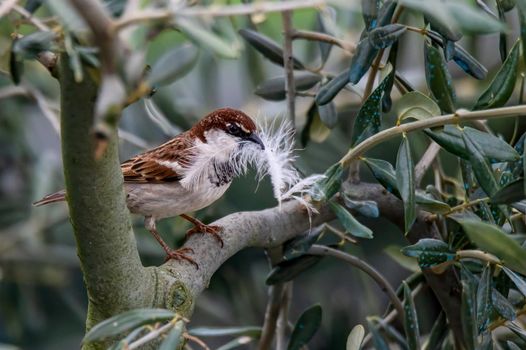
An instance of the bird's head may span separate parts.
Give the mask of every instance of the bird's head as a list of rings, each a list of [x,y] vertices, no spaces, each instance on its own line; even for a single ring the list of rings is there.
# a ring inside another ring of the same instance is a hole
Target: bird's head
[[[257,129],[253,120],[243,112],[232,108],[222,108],[214,111],[206,116],[191,129],[201,141],[222,148],[231,148],[235,146],[239,147],[244,146],[256,146],[264,150],[265,146],[257,133]]]

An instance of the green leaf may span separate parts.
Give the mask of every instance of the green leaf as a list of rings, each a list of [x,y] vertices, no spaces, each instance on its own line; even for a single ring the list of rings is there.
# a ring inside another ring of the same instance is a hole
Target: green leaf
[[[377,203],[374,201],[367,200],[365,201],[361,201],[353,200],[347,193],[343,193],[342,198],[343,196],[344,203],[347,208],[354,210],[360,214],[366,217],[374,218],[378,218],[380,215]]]
[[[280,76],[266,80],[257,86],[255,94],[267,100],[277,101],[286,99],[286,76]],[[307,72],[294,73],[294,81],[296,90],[301,91],[307,90],[315,86],[321,79],[320,75]]]
[[[322,310],[320,305],[314,305],[303,312],[296,324],[292,332],[288,345],[287,350],[298,350],[308,343],[314,335],[320,326],[322,317]]]
[[[520,41],[517,41],[511,50],[507,58],[486,90],[481,95],[473,108],[475,110],[480,110],[501,107],[506,103],[512,94],[514,89],[517,76],[518,65],[520,52]]]
[[[301,136],[301,141],[304,146],[306,146],[310,140],[311,140],[317,143],[321,143],[325,141],[329,136],[331,131],[322,121],[320,116],[319,107],[316,103],[313,103],[309,109],[307,113],[307,122],[302,131]]]
[[[410,271],[414,272],[421,271],[417,260],[412,257],[405,256],[402,252],[402,247],[395,245],[388,245],[383,251],[392,259],[401,266]]]
[[[465,5],[466,3],[454,1],[448,1],[446,6],[454,21],[466,32],[470,34],[488,34],[498,32],[505,32],[507,29],[505,24],[501,22],[496,18],[474,7]]]
[[[442,310],[434,323],[434,324],[430,332],[430,334],[426,344],[423,347],[426,349],[439,349],[445,338],[447,334],[448,329],[445,314]]]
[[[404,205],[404,211],[405,233],[407,234],[416,219],[416,206],[415,197],[414,168],[414,164],[412,159],[409,141],[404,133],[400,147],[398,151],[396,167],[396,174],[397,186]]]
[[[404,293],[404,327],[408,346],[410,350],[415,350],[420,349],[420,334],[417,315],[415,306],[414,301],[412,297],[410,288],[405,281],[403,281]]]
[[[306,234],[302,236],[297,237],[292,240],[284,245],[283,260],[291,260],[300,256],[304,255],[310,248],[318,239],[320,235],[324,230],[324,224],[311,230]]]
[[[469,134],[482,152],[485,157],[491,160],[506,161],[515,161],[521,158],[518,152],[503,140],[491,134],[468,127],[464,127],[464,131],[468,130]],[[469,160],[471,154],[467,148],[462,138],[462,132],[458,127],[450,125],[446,125],[442,131],[433,131],[428,129],[424,130],[425,133],[447,151],[464,159]]]
[[[268,37],[258,32],[248,29],[240,29],[239,34],[255,49],[272,62],[281,66],[284,66],[283,59],[283,51],[281,46],[274,41]],[[294,68],[300,70],[305,69],[303,65],[300,61],[293,57]]]
[[[356,117],[354,124],[351,142],[354,145],[358,144],[371,136],[379,132],[381,121],[381,99],[390,78],[394,74],[394,70],[392,70],[392,66],[388,65],[390,70],[388,74],[369,96],[361,107]]]
[[[430,268],[436,265],[455,260],[455,252],[451,251],[446,243],[442,241],[434,239],[425,239],[421,239],[415,244],[402,248],[402,253],[408,256],[417,258],[420,266],[422,269]]]
[[[372,239],[373,237],[373,232],[367,227],[363,225],[357,220],[354,217],[349,211],[339,204],[335,202],[328,202],[331,209],[336,215],[338,219],[344,228],[346,233],[348,233],[356,237]]]
[[[316,104],[321,106],[327,104],[332,101],[337,94],[349,83],[349,70],[345,70],[340,73],[335,77],[321,87],[317,93],[315,99]]]
[[[379,0],[362,0],[361,2],[362,10],[362,14],[365,24],[366,31],[376,27],[377,23],[377,18],[379,7]]]
[[[492,307],[492,296],[491,273],[491,267],[488,263],[484,269],[481,276],[478,286],[477,291],[477,325],[479,333],[482,333],[486,329],[489,324],[491,315]]]
[[[449,40],[454,41],[458,41],[462,35],[459,31],[457,23],[451,20],[451,16],[447,10],[447,8],[443,2],[434,0],[428,0],[424,1],[416,0],[400,0],[397,2],[411,10],[423,13],[426,19],[431,25],[435,29],[443,36]]]
[[[379,49],[383,49],[388,47],[394,44],[398,39],[406,30],[406,26],[401,24],[396,23],[394,24],[390,24],[380,27],[374,29],[369,33],[368,38],[374,48]]]
[[[465,339],[465,343],[467,350],[475,350],[475,346],[477,343],[476,336],[477,338],[476,323],[476,302],[474,288],[470,282],[470,281],[462,279],[461,284],[462,284],[461,307],[461,319],[462,327]]]
[[[525,329],[518,324],[517,321],[513,321],[505,324],[505,326],[518,336],[523,342],[526,342],[526,333]]]
[[[369,317],[366,318],[366,319],[369,330],[371,332],[373,341],[374,347],[377,350],[389,350],[389,345],[388,347],[387,343],[383,337],[380,333],[378,329],[374,324],[373,322],[373,318]]]
[[[481,149],[475,142],[476,134],[471,132],[470,129],[464,129],[461,134],[467,151],[469,152],[469,156],[468,160],[472,167],[475,176],[479,184],[488,196],[492,196],[499,190],[499,186],[496,180],[491,167],[489,163],[482,153]]]
[[[189,334],[199,337],[211,337],[234,336],[247,336],[257,338],[261,335],[262,327],[254,326],[248,326],[244,327],[200,327],[189,330]]]
[[[337,113],[335,104],[332,102],[329,103],[324,105],[320,105],[318,106],[318,110],[320,118],[324,125],[331,129],[335,127],[337,123],[338,119],[338,115]]]
[[[238,46],[228,42],[210,30],[205,29],[202,25],[195,21],[181,18],[178,18],[177,23],[177,27],[190,39],[201,47],[209,49],[219,56],[226,58],[233,59],[240,57],[240,49]]]
[[[324,173],[325,177],[317,182],[314,186],[314,192],[312,195],[313,199],[317,201],[328,200],[334,196],[340,189],[342,181],[343,167],[341,163],[335,163]]]
[[[453,113],[455,110],[456,97],[450,73],[440,51],[436,48],[426,42],[424,46],[425,62],[425,71],[427,84],[442,111]]]
[[[513,306],[510,301],[494,288],[492,288],[492,303],[491,303],[493,307],[497,312],[500,316],[507,320],[512,320],[516,319],[516,315],[515,310]]]
[[[354,326],[350,333],[349,333],[346,344],[346,350],[360,350],[365,335],[365,331],[364,327],[360,324],[359,324],[355,326]]]
[[[25,59],[33,59],[37,58],[38,54],[44,51],[48,51],[52,49],[53,44],[56,34],[51,31],[38,31],[25,36],[21,38],[14,41],[13,44],[12,51],[19,57]]]
[[[189,44],[185,44],[167,52],[158,59],[153,65],[151,71],[148,75],[147,80],[148,84],[153,87],[162,86],[169,84],[186,75],[193,67],[197,61],[199,50],[193,45]]]
[[[357,84],[372,64],[374,59],[380,50],[373,45],[367,36],[360,41],[356,47],[354,54],[351,60],[351,65],[350,65],[348,81],[353,84]]]
[[[429,196],[424,193],[417,191],[415,197],[415,201],[422,210],[438,214],[444,214],[450,212],[451,208],[448,204],[437,200]]]
[[[400,195],[398,191],[395,171],[392,165],[388,162],[384,160],[379,159],[367,158],[362,159],[371,171],[373,175],[384,188],[389,192],[395,195],[400,198]]]
[[[380,8],[378,15],[378,26],[380,27],[388,25],[392,21],[392,17],[396,8],[397,4],[397,2],[390,0],[386,0]]]
[[[240,346],[245,345],[249,343],[255,339],[248,336],[242,336],[237,338],[236,338],[221,346],[216,349],[217,350],[228,350],[240,347]]]
[[[308,255],[306,254],[291,260],[284,261],[280,263],[274,268],[272,270],[266,280],[266,285],[273,285],[275,284],[289,281],[293,279],[304,271],[310,268],[320,261],[322,257],[318,256]]]
[[[526,274],[526,251],[515,241],[507,234],[498,227],[484,222],[456,217],[451,217],[460,224],[471,241],[481,249],[494,255],[503,260],[504,265],[522,274]]]
[[[411,119],[422,120],[442,115],[441,114],[440,107],[431,99],[418,91],[413,91],[403,95],[395,104],[394,109],[399,121],[407,119]]]
[[[515,285],[521,294],[526,297],[526,281],[522,278],[506,267],[503,267],[504,272],[505,272]]]
[[[184,322],[182,321],[178,321],[174,326],[172,330],[168,333],[166,337],[162,342],[159,348],[159,350],[173,350],[178,349],[179,344],[181,344],[181,341],[184,341],[182,335],[183,335],[184,327]]]
[[[94,326],[85,336],[83,340],[83,343],[91,342],[104,339],[124,332],[135,328],[145,324],[149,324],[172,319],[177,315],[171,311],[163,309],[146,309],[142,308],[128,311],[112,317]]]
[[[524,178],[520,178],[503,187],[494,194],[491,198],[491,202],[497,204],[510,204],[526,199],[526,196],[524,192]]]
[[[60,24],[70,31],[77,33],[87,33],[89,30],[87,25],[84,19],[76,11],[68,0],[46,0],[45,3],[48,7],[52,14],[58,17]]]
[[[320,8],[316,14],[316,20],[317,28],[319,32],[333,36],[336,36],[337,34],[335,30],[336,12],[333,8],[326,6],[322,7],[324,8]],[[321,67],[324,66],[329,56],[333,46],[332,44],[325,42],[319,41],[318,44],[320,50],[321,56]]]

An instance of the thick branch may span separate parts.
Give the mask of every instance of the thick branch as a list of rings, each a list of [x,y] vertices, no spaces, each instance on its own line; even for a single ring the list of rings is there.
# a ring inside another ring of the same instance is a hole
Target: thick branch
[[[94,104],[97,97],[97,86],[85,75],[86,79],[79,84],[74,81],[73,71],[69,67],[67,55],[63,54],[60,59],[62,152],[69,210],[77,244],[77,249],[89,298],[88,328],[107,317],[131,308],[151,305],[153,297],[154,275],[141,265],[124,196],[122,175],[119,163],[116,131],[112,133],[108,147],[100,159],[95,160],[95,139],[92,134]]]

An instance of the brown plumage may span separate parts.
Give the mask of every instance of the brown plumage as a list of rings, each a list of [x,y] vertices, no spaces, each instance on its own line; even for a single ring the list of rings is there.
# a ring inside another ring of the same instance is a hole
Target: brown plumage
[[[223,245],[222,240],[219,235],[220,227],[208,226],[185,214],[206,207],[222,196],[230,184],[234,174],[224,173],[229,170],[230,153],[239,143],[251,141],[265,148],[256,133],[256,125],[244,112],[229,108],[223,108],[214,111],[203,118],[189,130],[178,135],[167,142],[153,149],[137,155],[121,164],[128,207],[132,213],[145,215],[145,225],[164,248],[168,258],[183,259],[197,265],[191,258],[184,254],[189,251],[174,251],[163,242],[156,230],[155,221],[162,218],[180,215],[195,225],[186,235],[198,232],[210,233]],[[209,172],[203,176],[205,183],[195,186],[182,185],[181,181],[185,178],[185,174],[192,170],[202,168]],[[220,151],[224,149],[226,154],[218,153],[220,159],[214,159],[213,164],[195,164],[201,160],[200,154],[211,147]],[[37,206],[65,200],[67,193],[63,190],[49,195],[34,203]],[[220,170],[224,172],[220,174],[215,173]]]

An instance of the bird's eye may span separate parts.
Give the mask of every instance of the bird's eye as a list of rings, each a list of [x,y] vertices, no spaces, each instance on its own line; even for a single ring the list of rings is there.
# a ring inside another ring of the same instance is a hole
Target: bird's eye
[[[240,127],[236,124],[232,123],[227,125],[227,129],[228,133],[232,134],[233,135],[238,135],[242,132],[241,131]]]

